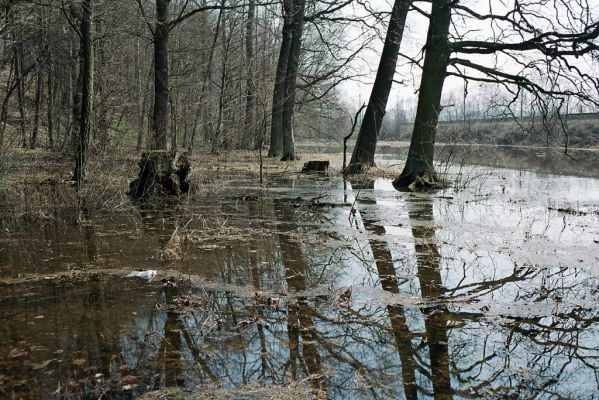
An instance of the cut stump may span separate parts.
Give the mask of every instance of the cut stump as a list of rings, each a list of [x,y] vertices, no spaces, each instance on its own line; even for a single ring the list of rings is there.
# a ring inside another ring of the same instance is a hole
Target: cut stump
[[[317,172],[328,173],[329,165],[330,165],[329,161],[309,161],[304,164],[302,171],[304,173],[312,173]]]

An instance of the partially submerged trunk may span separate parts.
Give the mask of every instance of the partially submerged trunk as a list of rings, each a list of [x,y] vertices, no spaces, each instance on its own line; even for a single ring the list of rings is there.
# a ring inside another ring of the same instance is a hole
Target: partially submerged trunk
[[[305,0],[294,0],[293,4],[292,27],[291,25],[292,36],[285,80],[284,102],[282,115],[283,137],[283,150],[282,161],[291,161],[296,160],[294,137],[294,118],[293,120],[295,102],[296,88],[296,82],[299,66],[304,20],[305,4]]]
[[[283,150],[283,123],[282,116],[285,97],[285,80],[291,45],[291,30],[292,4],[292,0],[285,0],[283,3],[283,18],[282,39],[276,71],[275,84],[273,92],[273,99],[270,144],[268,157],[281,157]]]
[[[188,192],[189,186],[187,179],[190,169],[189,162],[185,156],[162,150],[153,150],[143,153],[139,162],[140,170],[138,178],[131,182],[129,186],[129,195],[135,198],[147,198],[157,194],[179,195]]]
[[[424,190],[437,188],[443,186],[434,169],[434,151],[436,130],[441,109],[441,97],[444,81],[446,77],[450,53],[448,37],[451,18],[451,3],[447,0],[434,0],[431,13],[426,45],[426,50],[420,87],[416,118],[408,155],[404,169],[400,176],[395,179],[393,183],[398,190]]]
[[[412,0],[395,0],[380,61],[369,102],[356,142],[350,163],[344,173],[351,174],[360,173],[375,165],[374,160],[378,135],[380,131],[395,73],[397,61],[408,11],[412,3]]]

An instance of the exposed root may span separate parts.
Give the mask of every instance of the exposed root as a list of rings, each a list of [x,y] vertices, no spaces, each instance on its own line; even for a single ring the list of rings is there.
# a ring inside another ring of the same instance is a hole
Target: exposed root
[[[183,155],[175,154],[166,151],[158,150],[142,153],[142,157],[139,162],[140,170],[139,177],[130,183],[130,195],[135,198],[146,198],[154,194],[159,194],[180,195],[189,191],[189,185],[186,179],[190,170],[188,158]]]
[[[421,192],[425,192],[437,190],[447,187],[447,183],[444,181],[438,178],[437,174],[433,171],[426,171],[424,172],[415,172],[403,173],[393,181],[393,186],[400,191]]]

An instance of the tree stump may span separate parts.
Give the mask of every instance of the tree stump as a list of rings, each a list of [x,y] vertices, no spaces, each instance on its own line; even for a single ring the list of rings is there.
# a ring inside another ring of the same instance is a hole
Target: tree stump
[[[153,150],[142,153],[141,159],[138,163],[140,170],[138,178],[131,182],[129,186],[129,195],[135,198],[146,198],[157,194],[180,195],[189,191],[189,184],[186,180],[190,170],[189,162],[185,156],[178,153],[175,154],[164,150]]]
[[[319,172],[328,173],[329,165],[329,161],[309,161],[304,164],[302,171],[304,173],[310,173]]]

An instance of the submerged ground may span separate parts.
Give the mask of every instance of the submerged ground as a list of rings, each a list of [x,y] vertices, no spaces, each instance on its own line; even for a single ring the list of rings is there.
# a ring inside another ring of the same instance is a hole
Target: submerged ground
[[[429,194],[395,192],[388,178],[365,177],[347,182],[334,172],[328,176],[299,174],[302,165],[267,161],[261,186],[256,155],[196,158],[191,195],[144,205],[133,203],[122,193],[136,174],[132,157],[117,164],[94,164],[89,183],[80,194],[61,180],[68,175],[57,155],[15,153],[5,172],[0,191],[0,398],[182,398],[265,398],[438,398],[599,398],[599,178],[599,163],[594,154],[584,163],[534,149],[538,164],[517,154],[508,161],[513,169],[474,165],[490,161],[453,157],[438,167],[453,184],[447,190]],[[394,150],[380,157],[380,165],[399,168],[403,158]],[[154,280],[126,276],[137,269],[158,271]],[[565,164],[560,174],[541,172],[561,163]],[[25,174],[21,165],[39,165]]]

